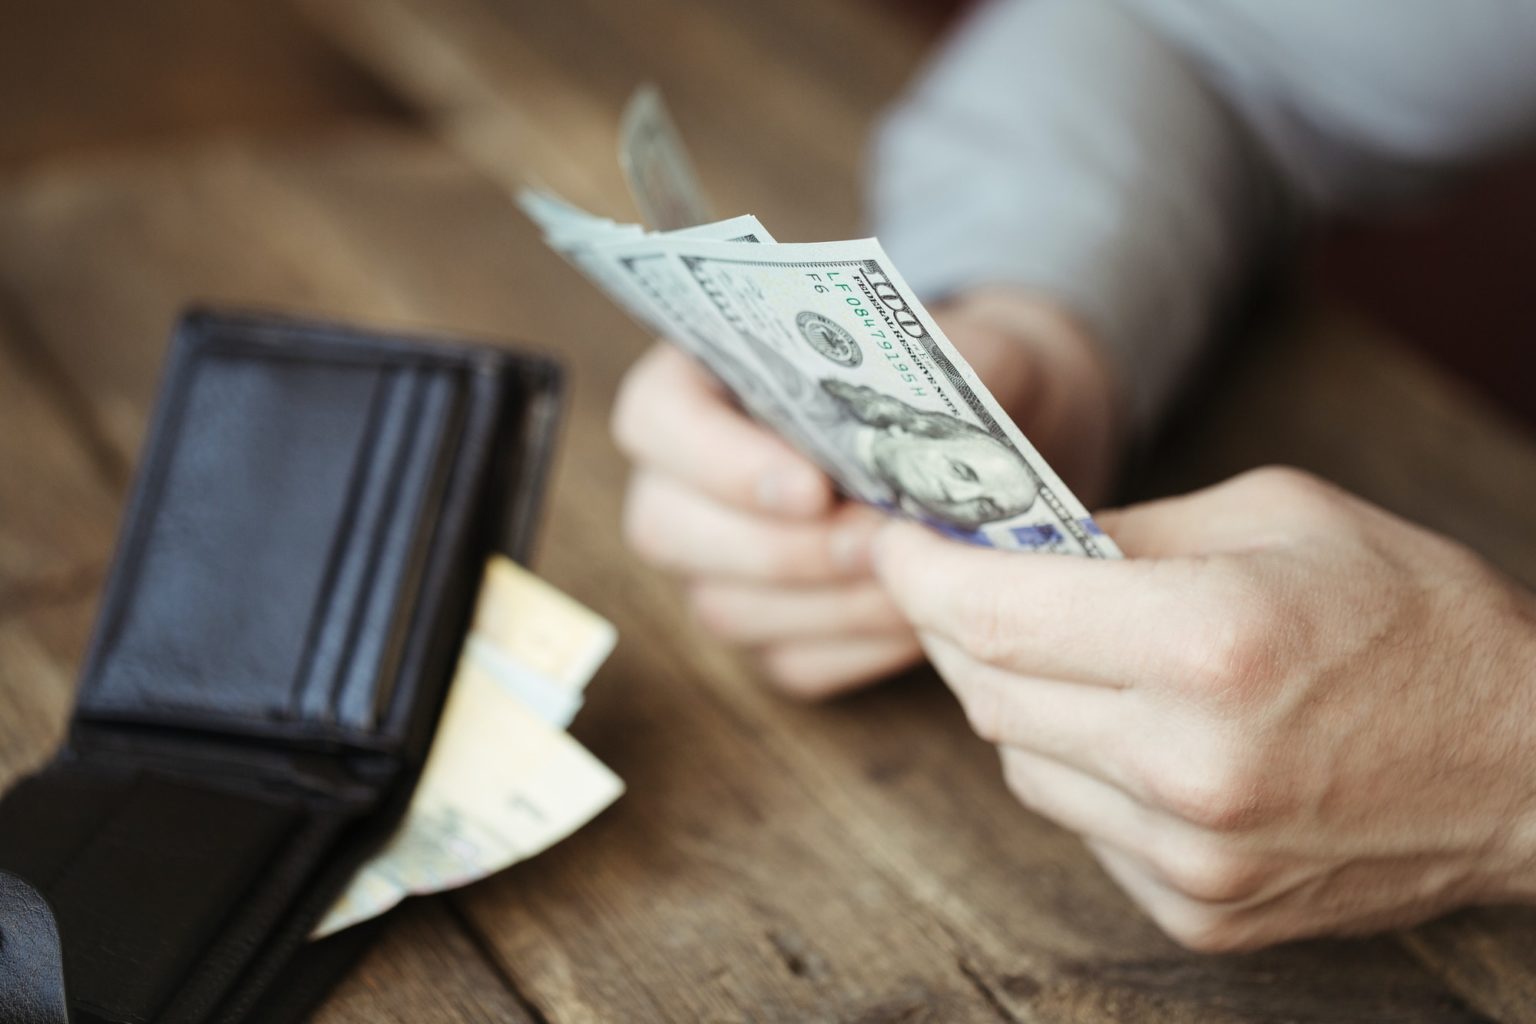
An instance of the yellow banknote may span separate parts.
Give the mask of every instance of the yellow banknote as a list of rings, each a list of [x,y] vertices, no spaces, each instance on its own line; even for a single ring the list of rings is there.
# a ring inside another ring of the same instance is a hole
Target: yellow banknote
[[[611,650],[617,637],[610,623],[499,554],[488,562],[472,629],[460,659],[424,771],[402,823],[390,842],[366,863],[312,934],[318,938],[378,915],[410,895],[430,893],[468,884],[547,849],[585,824],[623,792],[623,782],[562,730],[579,706],[586,683]]]
[[[409,895],[435,892],[468,884],[546,849],[577,830],[623,793],[623,782],[572,738],[526,710],[497,683],[469,661],[463,661],[455,679],[429,759],[401,828],[384,848],[368,862],[314,932],[317,938],[382,913]]]
[[[467,648],[469,657],[541,718],[560,726],[568,725],[580,706],[585,685],[614,648],[617,632],[609,622],[511,560],[497,554],[488,561]]]

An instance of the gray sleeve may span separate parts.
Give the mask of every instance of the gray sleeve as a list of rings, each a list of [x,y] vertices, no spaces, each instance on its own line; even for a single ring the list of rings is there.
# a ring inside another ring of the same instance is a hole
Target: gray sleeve
[[[992,0],[969,18],[880,127],[871,156],[873,215],[882,241],[919,292],[932,299],[978,284],[1009,283],[1039,290],[1078,314],[1100,340],[1122,374],[1134,427],[1145,428],[1166,404],[1225,302],[1299,211],[1361,206],[1407,192],[1453,168],[1524,140],[1536,124],[1536,1],[1481,0],[1465,5],[1432,0],[1039,0]]]

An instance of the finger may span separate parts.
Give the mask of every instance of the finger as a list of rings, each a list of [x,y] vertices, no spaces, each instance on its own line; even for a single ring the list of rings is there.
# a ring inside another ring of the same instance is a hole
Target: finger
[[[1216,581],[1203,575],[1197,562],[1115,560],[1023,555],[953,542],[915,524],[896,522],[886,526],[875,541],[876,573],[917,630],[947,638],[977,659],[1030,676],[1076,680],[1118,687],[1186,677],[1191,636],[1203,635],[1220,606]]]
[[[1274,932],[1267,901],[1249,906],[1234,906],[1193,899],[1169,884],[1135,852],[1108,843],[1089,839],[1087,845],[1106,872],[1137,905],[1177,942],[1193,950],[1210,953],[1236,952],[1255,948],[1287,936]]]
[[[1142,801],[1124,789],[1051,758],[1015,748],[1002,747],[1001,752],[1005,778],[1012,792],[1032,810],[1093,842],[1108,846],[1132,857],[1139,870],[1167,890],[1186,900],[1232,908],[1255,906],[1272,900],[1297,884],[1297,876],[1260,850],[1193,826]]]
[[[762,654],[762,669],[775,687],[792,697],[808,700],[824,699],[844,693],[887,677],[912,664],[920,658],[921,650],[914,636],[888,638],[862,638],[801,642],[773,647]]]
[[[1074,833],[1127,848],[1148,848],[1163,840],[1158,831],[1172,824],[1119,788],[1074,767],[1030,751],[1004,746],[999,750],[1005,780],[1014,796],[1029,809]]]
[[[1189,899],[1165,883],[1137,856],[1118,846],[1089,838],[1086,844],[1107,874],[1143,912],[1175,940],[1189,948],[1213,952],[1230,947],[1219,943],[1221,929],[1228,916],[1226,910]]]
[[[1129,717],[1136,694],[1109,688],[1066,681],[1019,676],[974,659],[947,639],[928,634],[919,635],[930,661],[959,699],[975,732],[989,742],[1027,750],[1065,763],[1109,783],[1135,792],[1127,751],[1134,749],[1138,738]]]
[[[795,584],[828,584],[869,574],[868,554],[872,536],[880,525],[879,517],[862,507],[847,505],[817,523],[764,519],[720,503],[691,488],[656,473],[641,470],[632,480],[625,508],[625,531],[630,544],[646,559],[663,568],[687,574],[766,583]]]
[[[671,345],[659,344],[642,357],[627,374],[616,399],[612,428],[617,444],[637,462],[688,483],[729,505],[781,516],[812,518],[827,511],[836,499],[831,483],[817,467],[778,437],[752,422],[729,403],[716,381],[702,367]]]
[[[872,578],[843,585],[780,587],[710,580],[696,585],[691,596],[695,614],[710,630],[734,642],[754,646],[798,640],[816,640],[843,637],[911,636],[911,628],[885,592]]]

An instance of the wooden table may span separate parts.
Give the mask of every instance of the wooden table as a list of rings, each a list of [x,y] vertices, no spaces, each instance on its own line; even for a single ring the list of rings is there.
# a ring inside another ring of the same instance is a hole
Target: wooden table
[[[630,785],[617,806],[551,852],[455,895],[412,902],[320,1015],[322,1021],[1423,1021],[1536,1020],[1536,912],[1508,909],[1467,911],[1417,929],[1361,942],[1301,944],[1237,958],[1182,953],[1128,904],[1072,837],[1021,810],[1002,787],[993,751],[970,734],[951,696],[926,672],[823,707],[795,706],[763,690],[748,664],[689,623],[674,585],[635,562],[616,530],[626,466],[607,438],[607,415],[618,376],[648,340],[543,248],[504,190],[527,173],[604,212],[628,214],[612,152],[617,111],[634,82],[653,77],[667,90],[722,211],[754,210],[785,239],[839,237],[857,230],[859,163],[870,117],[914,66],[930,27],[869,0],[760,4],[751,0],[542,3],[481,0],[306,0],[306,25],[350,55],[409,114],[329,118],[325,132],[193,137],[86,161],[52,162],[0,179],[0,783],[43,760],[58,740],[172,317],[194,298],[524,340],[560,353],[576,384],[538,564],[548,577],[616,622],[622,638],[573,731]],[[1156,461],[1146,494],[1199,486],[1260,462],[1305,466],[1406,515],[1467,540],[1518,578],[1536,583],[1536,443],[1362,324],[1325,311],[1296,315],[1255,340]]]

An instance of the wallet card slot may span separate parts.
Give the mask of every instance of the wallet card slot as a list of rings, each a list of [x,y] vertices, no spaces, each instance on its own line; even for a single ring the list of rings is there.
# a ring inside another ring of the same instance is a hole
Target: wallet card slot
[[[452,374],[423,375],[407,414],[412,426],[392,473],[386,501],[389,512],[369,539],[367,578],[363,586],[370,599],[359,606],[349,651],[332,688],[329,710],[333,722],[348,730],[372,731],[377,723],[379,709],[387,700],[398,668],[405,631],[401,620],[416,604],[405,598],[415,595],[431,531],[421,527],[432,519],[429,508],[437,502],[447,461],[440,456],[450,435],[459,383]]]
[[[304,667],[295,677],[291,705],[293,718],[327,720],[336,680],[341,673],[353,641],[360,611],[368,596],[367,578],[371,568],[370,548],[388,504],[391,479],[405,443],[409,418],[403,412],[410,404],[421,381],[416,374],[389,368],[382,373],[369,410],[365,435],[368,440],[353,469],[348,508],[327,574],[322,614],[316,617]]]
[[[335,706],[371,608],[382,600],[375,580],[391,515],[398,517],[400,482],[411,453],[413,428],[418,424],[427,377],[419,368],[396,368],[386,371],[369,412],[367,435],[371,444],[357,458],[348,513],[338,533],[323,611],[316,618],[316,633],[305,668],[295,677],[294,716],[312,722],[335,723]]]
[[[424,745],[469,616],[475,572],[494,545],[525,556],[551,447],[559,378],[547,359],[259,316],[193,313],[183,320],[174,346],[82,678],[75,723],[186,731],[190,734],[301,745],[316,752],[417,750]]]

